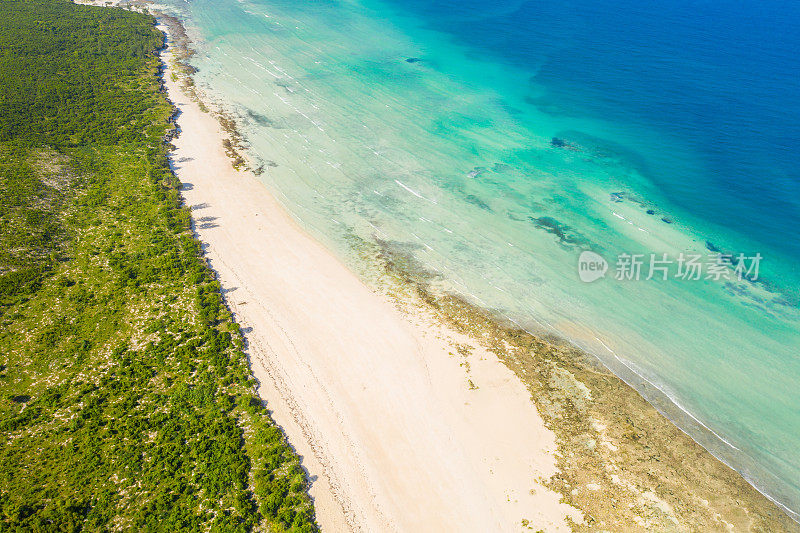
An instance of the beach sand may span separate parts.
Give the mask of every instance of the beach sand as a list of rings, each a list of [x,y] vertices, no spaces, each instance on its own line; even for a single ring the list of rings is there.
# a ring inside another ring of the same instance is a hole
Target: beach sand
[[[582,514],[559,500],[563,497],[541,484],[556,473],[555,436],[545,425],[523,383],[496,355],[422,314],[403,312],[388,298],[373,291],[297,224],[252,172],[235,170],[221,143],[227,136],[217,120],[181,89],[180,78],[165,74],[168,95],[180,112],[172,159],[186,204],[192,209],[195,230],[226,294],[228,304],[245,333],[248,353],[261,397],[294,446],[310,476],[318,523],[327,531],[463,531],[570,530],[566,517],[582,523]]]

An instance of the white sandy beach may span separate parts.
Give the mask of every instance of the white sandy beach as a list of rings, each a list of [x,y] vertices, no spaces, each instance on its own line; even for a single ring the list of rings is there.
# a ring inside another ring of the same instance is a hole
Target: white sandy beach
[[[554,436],[545,426],[521,381],[492,354],[476,349],[469,358],[469,375],[451,341],[469,342],[421,317],[407,317],[385,298],[375,293],[291,218],[252,173],[235,171],[221,144],[225,135],[214,118],[187,97],[167,73],[168,96],[181,111],[173,161],[188,205],[192,208],[196,231],[218,276],[235,317],[246,332],[253,372],[260,384],[259,393],[295,448],[311,478],[318,521],[325,531],[524,531],[523,519],[535,530],[567,531],[566,515],[580,522],[580,513],[558,501],[560,497],[539,482],[555,473]]]

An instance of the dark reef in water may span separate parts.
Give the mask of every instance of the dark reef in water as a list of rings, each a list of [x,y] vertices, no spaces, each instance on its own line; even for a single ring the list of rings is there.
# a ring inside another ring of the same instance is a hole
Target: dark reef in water
[[[750,305],[756,305],[769,313],[779,307],[798,307],[800,300],[797,296],[783,289],[770,280],[765,278],[760,274],[750,270],[753,254],[741,254],[737,252],[731,252],[720,247],[709,240],[705,240],[705,248],[713,254],[719,254],[719,261],[734,270],[730,277],[741,276],[740,280],[748,285],[738,285],[731,282],[726,283],[726,288],[730,294],[751,300]],[[748,289],[748,286],[759,286],[770,294],[769,298],[762,297]]]
[[[621,203],[624,201],[628,201],[633,203],[644,209],[647,215],[656,215],[657,212],[652,203],[649,202],[629,192],[621,191],[616,192],[611,192],[609,196],[610,200],[615,203]],[[668,216],[664,215],[661,220],[667,223],[672,223],[672,220]]]
[[[568,143],[594,158],[612,160],[623,168],[631,170],[645,177],[652,179],[653,174],[645,158],[637,152],[626,146],[606,139],[594,136],[578,130],[566,130],[559,133],[559,137],[554,137],[554,139],[564,140],[568,139]]]
[[[529,219],[536,227],[554,235],[559,239],[560,243],[571,247],[578,246],[587,246],[590,244],[588,240],[576,232],[569,226],[560,222],[553,218],[548,216],[544,216],[539,218],[529,217]]]
[[[734,295],[748,298],[756,304],[769,311],[769,307],[779,306],[796,307],[800,306],[800,297],[779,287],[768,279],[747,272],[748,263],[741,265],[741,280],[754,286],[758,286],[772,294],[772,299],[766,300],[739,286],[735,291],[730,284],[728,292]],[[586,245],[587,241],[574,240],[579,239],[567,234],[568,227],[549,217],[543,217],[536,219],[531,218],[539,227],[559,237],[562,243],[573,245],[581,244]],[[725,250],[709,240],[705,240],[705,248],[713,254],[719,254],[719,261],[732,269],[736,269],[740,262],[739,253],[733,253]],[[650,203],[624,191],[609,193],[610,202],[618,203],[629,201],[636,204],[645,209],[648,215],[657,215],[656,209],[649,207]],[[659,214],[663,223],[670,224],[674,223],[673,217]]]
[[[256,176],[263,174],[267,167],[274,168],[278,167],[277,163],[271,160],[261,160],[260,162],[261,164],[253,171]]]
[[[416,63],[421,61],[421,59],[416,57],[410,57],[405,60],[405,61],[409,63]]]
[[[557,137],[553,137],[550,144],[554,147],[559,148],[565,149],[573,151],[579,151],[581,147],[564,139]]]
[[[479,167],[474,167],[468,174],[469,179],[470,178],[475,178],[480,176],[488,171],[485,167],[483,167],[477,166]]]
[[[492,211],[491,207],[479,198],[469,193],[465,198],[467,202],[480,208],[487,211]]]
[[[266,116],[256,112],[251,109],[247,109],[246,113],[248,118],[257,124],[261,126],[268,127],[275,127],[275,124],[273,120]]]

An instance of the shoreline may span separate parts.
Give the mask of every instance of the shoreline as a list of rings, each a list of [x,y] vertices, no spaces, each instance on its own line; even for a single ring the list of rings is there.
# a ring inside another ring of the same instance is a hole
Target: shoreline
[[[558,337],[535,335],[456,295],[439,293],[414,263],[381,250],[379,254],[387,271],[405,283],[423,306],[436,309],[438,319],[475,338],[479,338],[525,382],[547,425],[558,437],[560,475],[553,478],[549,486],[560,492],[568,503],[582,510],[590,519],[589,528],[575,528],[584,532],[610,525],[604,521],[594,521],[593,510],[598,510],[608,518],[614,519],[611,529],[629,528],[633,522],[650,530],[735,530],[800,531],[800,526],[783,505],[758,490],[748,479],[705,448],[663,412],[673,407],[670,399],[655,387],[650,397],[664,396],[664,405],[651,401],[609,369],[593,355]],[[620,502],[627,500],[630,511],[643,502],[642,497],[662,514],[653,522],[642,523],[642,509],[620,517]],[[596,493],[586,500],[586,489]],[[656,493],[667,495],[664,499],[655,498]],[[605,477],[606,485],[595,481]]]
[[[642,415],[646,418],[649,417],[653,419],[656,426],[659,424],[668,426],[665,428],[659,428],[660,431],[665,431],[669,434],[669,427],[675,430],[683,437],[677,436],[672,437],[681,441],[680,445],[683,451],[689,454],[703,453],[711,457],[711,461],[705,460],[708,465],[712,465],[716,462],[719,466],[709,466],[714,473],[710,476],[719,479],[723,479],[725,483],[733,486],[733,492],[737,494],[743,494],[744,503],[737,500],[737,503],[756,509],[760,516],[765,516],[764,520],[776,520],[773,524],[783,525],[787,530],[791,530],[793,523],[786,523],[778,517],[771,516],[771,510],[761,502],[757,501],[759,497],[766,500],[768,497],[756,491],[757,490],[748,484],[743,477],[715,459],[709,451],[704,449],[665,417],[655,411],[654,407],[651,405],[635,391],[626,385],[621,379],[614,375],[604,368],[600,369],[594,368],[596,365],[586,360],[586,354],[581,354],[574,348],[561,346],[558,341],[550,342],[547,340],[537,338],[531,335],[512,328],[505,328],[497,323],[495,319],[487,315],[485,311],[478,309],[463,301],[459,302],[450,295],[436,295],[431,292],[429,287],[424,287],[424,282],[420,282],[419,277],[419,272],[414,272],[410,269],[399,268],[390,261],[385,261],[385,257],[383,260],[387,271],[392,272],[395,277],[394,281],[390,281],[390,284],[395,283],[401,285],[405,284],[409,285],[413,288],[411,292],[417,294],[412,294],[410,299],[412,303],[399,303],[395,302],[396,305],[415,308],[417,313],[424,314],[424,309],[427,305],[428,310],[433,309],[435,313],[440,313],[437,317],[441,322],[448,324],[457,331],[455,333],[463,334],[468,331],[472,337],[478,337],[485,341],[486,331],[492,331],[496,338],[504,338],[508,343],[510,339],[515,339],[522,346],[533,343],[538,345],[540,350],[559,352],[560,356],[565,358],[566,364],[562,361],[564,367],[571,367],[567,372],[568,376],[562,376],[567,383],[567,388],[571,387],[576,390],[571,391],[577,396],[580,396],[582,391],[581,387],[572,382],[573,380],[579,384],[583,384],[580,378],[576,378],[576,375],[580,375],[584,373],[595,373],[599,375],[607,374],[604,379],[613,383],[607,384],[607,388],[614,391],[625,390],[626,386],[640,401],[641,405],[636,404],[635,408],[643,412],[651,409],[655,414],[650,414]],[[525,363],[520,355],[509,355],[509,352],[515,352],[507,348],[500,350],[493,346],[488,351],[504,361],[508,367],[515,371],[517,375],[527,382],[524,375],[528,372],[525,368]],[[574,494],[576,489],[572,488],[572,484],[562,485],[558,482],[549,484],[566,498],[568,502],[584,510],[588,505],[584,502],[580,501],[579,494]],[[563,434],[565,432],[569,433],[569,428],[560,427],[557,420],[565,416],[565,413],[558,413],[554,416],[546,411],[545,418],[550,431],[554,431],[560,440],[565,440]],[[612,448],[619,448],[619,442],[614,442],[607,440],[590,438],[604,432],[604,430],[593,429],[582,436],[584,443],[599,440],[602,446],[613,452]],[[667,512],[663,509],[673,507],[668,503],[664,506],[665,502],[658,497],[642,496],[645,500],[650,500],[652,509],[659,511],[666,517],[668,523],[670,517],[674,518],[673,511]],[[236,303],[234,303],[233,308],[235,315],[243,326],[247,323],[247,311],[242,308],[237,309]],[[207,242],[203,235],[202,226],[208,221],[204,221],[205,216],[196,217],[196,221],[200,227],[199,236],[202,242]],[[540,403],[543,399],[541,392],[538,396],[529,382],[527,384],[537,404],[541,407]],[[575,467],[567,464],[565,459],[561,458],[558,465],[564,470],[569,470]],[[294,226],[294,231],[305,233],[288,215],[284,214],[290,224]],[[260,185],[260,183],[248,172],[234,172],[234,174],[243,178],[247,175]],[[463,317],[465,313],[471,317],[466,323],[459,322],[458,318]],[[214,261],[213,255],[210,255],[211,263],[218,272],[220,272],[217,262]],[[564,472],[554,473],[556,481],[560,479],[562,475],[568,475]],[[392,289],[402,293],[407,292],[407,288],[401,287]],[[223,142],[224,135],[218,131],[218,139],[219,143]],[[590,395],[596,390],[590,387],[590,393],[589,403],[596,400]],[[620,484],[613,482],[613,476],[620,478],[620,474],[612,474],[608,477],[612,480],[612,484]],[[599,484],[593,482],[586,481],[582,482],[584,486]],[[579,412],[566,415],[567,418],[571,418],[582,413]],[[752,520],[744,517],[738,526]],[[275,208],[282,210],[283,208],[272,199]],[[747,488],[740,487],[736,478],[745,484]],[[648,508],[648,503],[635,502],[640,505]],[[305,434],[309,433],[307,429],[301,428],[300,432]],[[564,447],[568,447],[559,442],[559,452]],[[639,494],[647,494],[649,491],[638,490]],[[296,439],[290,435],[290,441],[294,444]],[[279,388],[276,384],[273,391],[280,392]],[[697,452],[693,447],[701,448],[702,452]],[[590,488],[589,491],[599,491],[602,489],[596,489]],[[338,263],[338,260],[328,253],[331,258]],[[755,492],[758,496],[751,494],[747,494],[749,488],[749,492]],[[181,175],[181,170],[179,167],[176,174]],[[257,346],[258,342],[251,342],[251,345]],[[282,424],[284,422],[276,417],[277,421]],[[405,294],[406,300],[409,300],[409,294]],[[696,501],[702,505],[702,498]],[[228,161],[230,165],[230,154],[225,154],[229,157]],[[175,153],[177,156],[180,152],[180,148]],[[570,402],[574,402],[574,398],[571,399],[567,398]],[[720,524],[722,526],[726,521],[723,520]],[[223,287],[226,287],[225,283],[223,278]],[[248,340],[250,340],[250,334],[247,334]],[[312,470],[311,475],[317,475]],[[626,397],[631,395],[625,392]],[[387,290],[382,292],[391,292],[391,290]],[[222,261],[222,256],[217,260]],[[383,276],[379,272],[378,277]],[[271,397],[267,395],[266,400]],[[587,418],[585,411],[584,418]],[[344,267],[339,263],[339,267]],[[413,316],[413,312],[408,314]],[[729,508],[728,512],[733,512]],[[746,510],[744,514],[749,514]],[[180,117],[177,121],[181,122]],[[310,239],[307,234],[305,237]],[[287,393],[284,389],[283,394]],[[384,252],[378,252],[379,255]],[[598,424],[599,427],[604,424]],[[689,443],[683,441],[689,440]],[[732,473],[734,477],[729,476]],[[687,490],[691,488],[686,486]],[[230,131],[226,132],[230,135]],[[585,435],[589,435],[588,439]],[[677,522],[673,525],[677,526]],[[223,127],[223,130],[228,129]]]
[[[218,121],[183,92],[168,59],[164,79],[170,99],[180,111],[172,161],[187,205],[191,206],[196,230],[236,320],[244,329],[253,371],[260,384],[259,391],[277,423],[284,429],[310,475],[318,523],[334,530],[469,530],[519,530],[528,528],[569,531],[566,515],[580,524],[580,513],[559,501],[561,496],[541,482],[556,474],[555,437],[544,425],[524,386],[494,354],[480,349],[471,339],[430,321],[423,315],[406,316],[392,302],[371,290],[289,216],[250,171],[235,171],[223,146],[225,134]]]

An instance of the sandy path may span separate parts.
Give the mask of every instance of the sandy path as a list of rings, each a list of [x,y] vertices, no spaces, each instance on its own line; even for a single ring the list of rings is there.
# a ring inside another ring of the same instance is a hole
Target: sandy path
[[[294,221],[251,173],[236,172],[223,151],[218,123],[198,108],[167,75],[169,96],[181,111],[173,161],[184,188],[185,202],[192,207],[196,229],[238,322],[245,328],[254,374],[260,382],[259,391],[310,473],[319,524],[327,531],[520,531],[523,518],[529,520],[534,529],[567,530],[563,517],[575,511],[557,501],[559,497],[536,482],[554,473],[553,435],[547,430],[519,380],[491,354],[478,352],[471,356],[469,377],[446,337],[453,336],[421,318],[410,320],[382,297],[374,293]],[[468,376],[478,388],[469,388]]]

